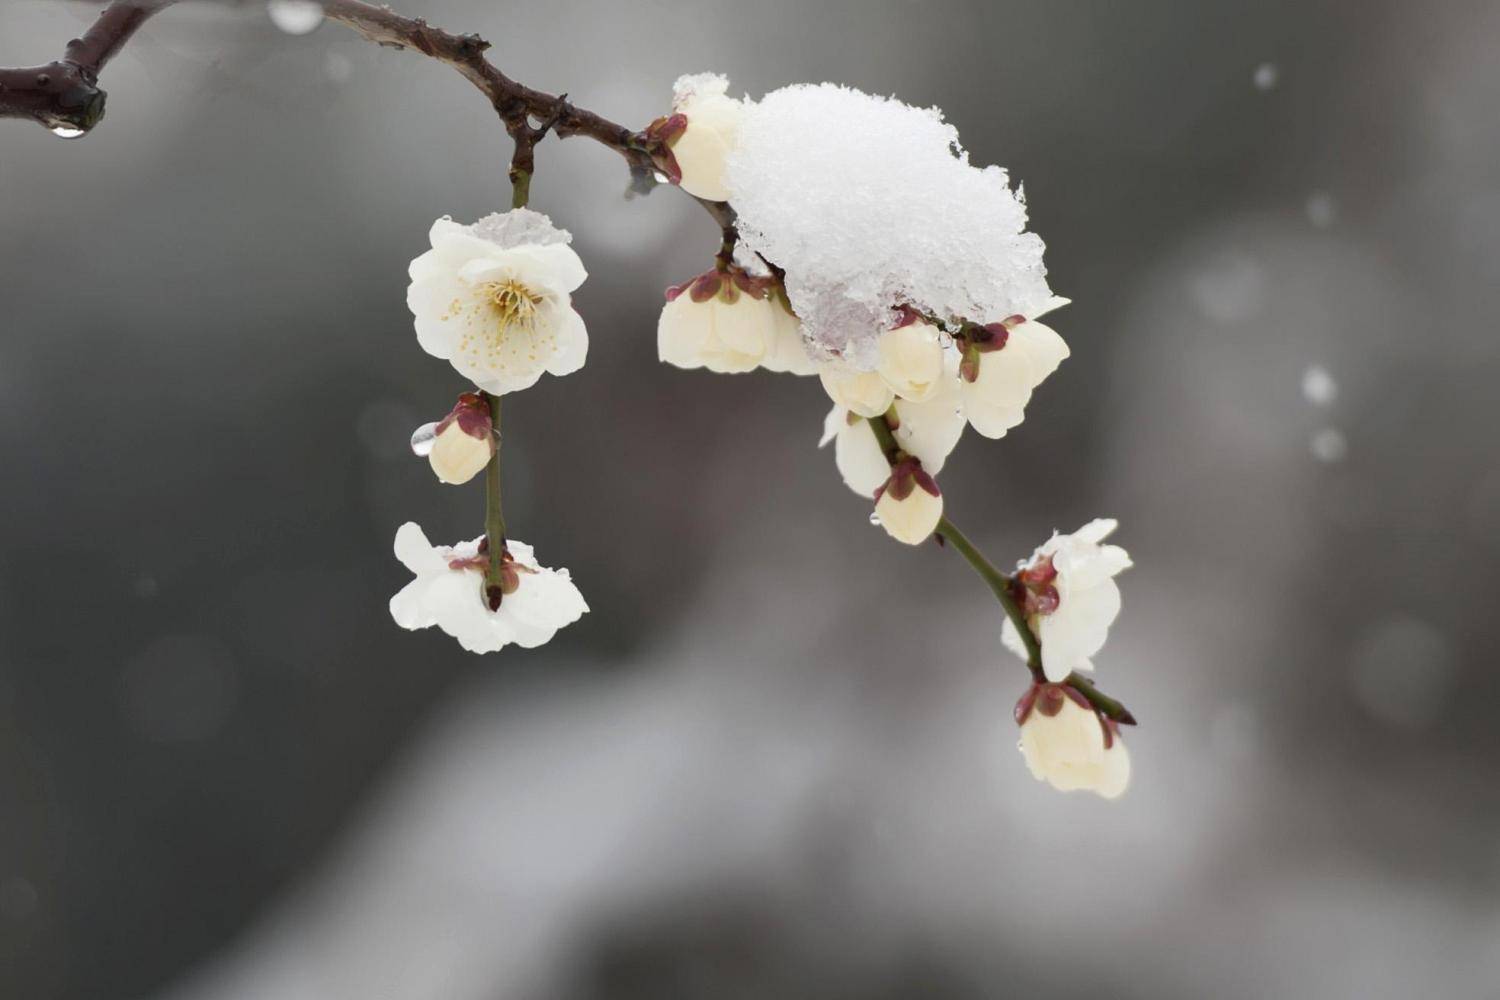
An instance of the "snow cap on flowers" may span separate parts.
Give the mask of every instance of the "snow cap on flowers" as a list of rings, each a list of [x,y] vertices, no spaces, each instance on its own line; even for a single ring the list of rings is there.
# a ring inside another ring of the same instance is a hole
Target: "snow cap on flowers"
[[[876,343],[892,310],[906,304],[946,322],[966,319],[982,323],[1033,313],[1049,299],[1041,238],[1026,231],[1026,205],[1002,168],[971,166],[954,129],[937,109],[924,109],[832,84],[784,87],[745,107],[725,178],[743,244],[784,268],[791,305],[819,351],[837,354],[865,370],[878,365]]]
[[[1061,683],[1073,671],[1093,671],[1092,657],[1102,648],[1121,607],[1121,596],[1114,577],[1133,564],[1124,548],[1102,543],[1119,525],[1114,519],[1095,519],[1071,534],[1056,534],[1035,551],[1031,559],[1021,564],[1015,577],[1023,596],[1028,625],[1040,643],[1043,669],[1048,680]],[[1021,636],[1007,617],[1001,635],[1006,646],[1019,655],[1026,656]]]
[[[1110,800],[1119,797],[1127,789],[1131,771],[1129,754],[1115,724],[1100,718],[1083,697],[1070,687],[1051,683],[1033,686],[1017,705],[1016,715],[1020,728],[1019,747],[1030,771],[1036,779],[1046,781],[1060,791],[1088,790]]]
[[[456,370],[482,389],[497,395],[533,386],[543,372],[564,376],[582,367],[587,353],[587,333],[582,319],[571,306],[571,294],[587,277],[578,255],[568,246],[570,234],[553,226],[548,216],[523,208],[488,216],[471,225],[461,225],[446,217],[434,222],[429,235],[431,248],[412,261],[407,297],[421,347],[433,356],[450,361]]]
[[[484,570],[487,560],[482,537],[450,547],[431,545],[420,526],[408,521],[397,531],[394,548],[396,556],[416,577],[389,601],[392,616],[400,627],[415,630],[436,625],[472,653],[494,652],[512,643],[529,648],[547,643],[559,629],[577,620],[588,608],[566,571],[539,567],[529,544],[507,539],[507,587],[497,609],[491,610],[484,596]]]

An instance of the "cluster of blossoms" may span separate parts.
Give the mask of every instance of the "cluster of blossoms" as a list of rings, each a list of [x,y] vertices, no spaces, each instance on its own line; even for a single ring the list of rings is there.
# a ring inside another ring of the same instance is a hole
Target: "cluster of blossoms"
[[[572,307],[571,296],[587,276],[566,232],[555,228],[546,216],[520,207],[464,226],[444,217],[433,224],[429,235],[431,248],[412,261],[407,299],[420,345],[430,355],[447,361],[481,391],[461,393],[454,408],[441,420],[418,429],[412,440],[415,452],[426,455],[439,482],[462,485],[499,461],[497,416],[500,396],[533,386],[544,373],[567,375],[584,365],[588,342],[584,321]],[[530,546],[498,531],[451,547],[433,547],[419,526],[409,521],[396,532],[395,555],[417,577],[390,601],[391,616],[405,629],[437,626],[471,652],[494,652],[511,643],[530,648],[547,642],[558,629],[577,620],[588,608],[566,570],[540,567]]]
[[[817,378],[832,403],[822,433],[845,484],[874,505],[872,520],[908,546],[953,537],[937,478],[967,427],[996,440],[1021,424],[1034,391],[1070,354],[1065,342],[1041,317],[1065,303],[1047,288],[1040,239],[1025,230],[1024,198],[998,167],[974,168],[939,113],[829,85],[788,87],[756,102],[731,98],[723,77],[704,75],[679,80],[672,110],[638,135],[662,176],[702,200],[724,204],[724,243],[709,269],[667,290],[656,333],[660,359],[679,368],[738,374],[759,369]],[[539,567],[529,547],[505,536],[498,512],[498,398],[583,366],[587,350],[586,330],[570,299],[587,275],[565,233],[540,214],[521,207],[465,226],[444,218],[431,227],[431,248],[411,263],[408,299],[420,345],[474,383],[444,419],[419,429],[413,443],[443,483],[461,483],[491,469],[491,520],[483,537],[452,547],[433,547],[414,523],[397,532],[396,555],[417,577],[391,601],[391,613],[404,628],[439,627],[475,653],[543,643],[588,609],[565,571]],[[1022,656],[1036,678],[1016,708],[1022,754],[1033,774],[1060,789],[1086,788],[1112,799],[1124,790],[1131,770],[1118,725],[1134,720],[1084,678],[1121,606],[1114,577],[1131,563],[1123,549],[1102,543],[1115,523],[1099,519],[1070,535],[1055,535],[1007,578],[966,550],[976,570],[1005,579],[997,591],[1008,612],[1002,642]]]
[[[1024,200],[998,168],[973,168],[941,114],[831,85],[786,87],[757,102],[730,98],[724,77],[700,74],[679,79],[672,113],[652,124],[661,172],[696,197],[727,202],[736,212],[738,252],[718,255],[715,269],[670,290],[657,327],[660,360],[678,366],[731,374],[758,369],[817,376],[833,405],[824,422],[822,445],[833,442],[836,469],[852,491],[874,502],[873,519],[897,541],[916,546],[942,532],[945,502],[936,478],[967,427],[996,440],[1023,422],[1032,394],[1070,354],[1064,340],[1039,318],[1068,302],[1047,289],[1040,239],[1025,231]],[[1055,535],[1010,577],[1008,597],[1022,616],[1034,653],[1008,618],[1001,637],[1038,675],[1017,707],[1021,749],[1034,776],[1064,790],[1084,788],[1116,798],[1129,782],[1129,757],[1117,730],[1129,713],[1106,713],[1086,678],[1121,604],[1114,576],[1131,564],[1123,548],[1101,544],[1116,522],[1097,519],[1072,535]]]

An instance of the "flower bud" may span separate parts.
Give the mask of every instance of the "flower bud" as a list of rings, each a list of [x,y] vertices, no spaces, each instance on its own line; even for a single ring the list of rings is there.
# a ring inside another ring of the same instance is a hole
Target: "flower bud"
[[[932,535],[943,515],[943,500],[937,484],[916,459],[907,457],[893,467],[889,478],[875,493],[875,512],[881,525],[891,537],[910,545],[920,544]]]
[[[1047,325],[1020,317],[1011,317],[1002,323],[970,328],[960,372],[963,405],[968,419],[977,432],[987,437],[999,438],[1023,421],[1025,408],[1035,388],[1052,373],[1069,354],[1069,350],[1060,336]]]
[[[450,484],[466,483],[485,468],[495,453],[493,427],[487,402],[477,393],[463,393],[451,412],[438,424],[428,457],[433,470],[441,482]]]
[[[874,417],[882,415],[890,406],[894,398],[893,392],[877,371],[864,372],[839,364],[829,364],[820,373],[820,379],[826,392],[836,404],[862,417]]]
[[[777,334],[776,306],[766,293],[767,280],[751,277],[736,269],[728,272],[711,271],[667,292],[667,302],[658,321],[658,348],[661,361],[686,369],[703,368],[722,373],[739,373],[753,370],[767,357]]]
[[[945,373],[944,350],[938,328],[916,317],[908,317],[907,321],[883,333],[878,343],[879,362],[877,372],[893,392],[902,399],[919,402],[927,399],[939,391]]]
[[[745,108],[744,102],[727,97],[728,79],[712,74],[680,77],[674,88],[674,114],[648,129],[648,136],[662,140],[668,151],[667,176],[693,196],[712,201],[726,201],[731,197],[724,176],[727,159],[737,143]]]
[[[1078,691],[1066,684],[1043,683],[1033,685],[1016,705],[1016,719],[1020,727],[1019,747],[1030,771],[1036,779],[1046,781],[1060,791],[1089,790],[1107,799],[1117,798],[1125,791],[1130,779],[1130,759],[1116,724],[1100,716]]]

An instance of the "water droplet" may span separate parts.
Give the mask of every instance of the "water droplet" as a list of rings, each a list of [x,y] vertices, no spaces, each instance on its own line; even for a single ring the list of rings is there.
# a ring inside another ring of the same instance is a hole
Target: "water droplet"
[[[1307,217],[1311,224],[1318,228],[1323,229],[1329,228],[1336,219],[1337,211],[1337,206],[1332,196],[1326,192],[1319,191],[1313,193],[1308,197],[1305,209]]]
[[[1320,365],[1314,365],[1307,368],[1302,375],[1301,386],[1302,392],[1307,401],[1316,406],[1327,407],[1336,400],[1338,392],[1337,383],[1326,369]]]
[[[869,517],[869,524],[876,526],[881,526],[882,522],[877,512],[872,511]]]
[[[670,178],[665,174],[659,171],[654,171],[653,176],[656,182],[660,184],[664,184],[669,183]]]
[[[1255,69],[1253,77],[1254,84],[1257,89],[1264,92],[1272,89],[1277,85],[1279,78],[1279,69],[1274,63],[1266,62],[1261,64]]]
[[[411,436],[411,450],[416,456],[425,457],[432,452],[437,434],[437,421],[421,425]]]
[[[268,0],[267,9],[270,18],[277,28],[290,35],[302,35],[310,33],[320,25],[324,18],[324,12],[321,4],[310,0]]]
[[[50,131],[56,136],[66,139],[74,139],[85,135],[85,130],[70,126],[62,125],[57,125],[52,127]]]
[[[1330,464],[1340,462],[1346,457],[1348,448],[1346,438],[1337,428],[1322,428],[1314,433],[1310,441],[1310,451],[1318,461]]]

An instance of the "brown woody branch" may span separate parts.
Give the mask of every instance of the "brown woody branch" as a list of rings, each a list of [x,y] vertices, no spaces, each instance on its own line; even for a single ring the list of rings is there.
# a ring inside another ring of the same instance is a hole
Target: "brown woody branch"
[[[655,169],[650,140],[644,135],[571,103],[565,95],[553,95],[527,86],[510,78],[485,57],[490,44],[476,34],[455,35],[427,23],[360,0],[324,0],[324,15],[382,46],[412,50],[451,66],[485,96],[518,146],[512,174],[518,170],[530,177],[532,147],[549,131],[561,137],[586,136],[619,153],[628,164],[639,188],[649,189]],[[144,21],[177,0],[114,0],[84,36],[68,43],[63,59],[45,66],[0,70],[0,117],[30,118],[50,128],[65,127],[87,133],[104,115],[106,94],[98,85],[99,72]],[[733,223],[734,213],[727,204],[697,199],[726,231]]]

